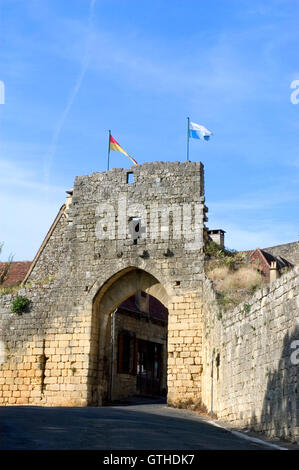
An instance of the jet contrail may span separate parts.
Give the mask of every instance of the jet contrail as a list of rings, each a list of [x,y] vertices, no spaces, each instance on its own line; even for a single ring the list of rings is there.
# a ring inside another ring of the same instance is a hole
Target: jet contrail
[[[72,106],[77,94],[78,93],[87,70],[89,64],[90,58],[90,48],[92,23],[93,23],[94,8],[97,0],[91,0],[89,5],[88,28],[88,35],[87,39],[86,52],[80,73],[77,78],[74,86],[71,92],[66,105],[56,125],[52,138],[51,144],[47,154],[44,161],[44,175],[46,186],[49,182],[51,166],[55,156],[57,148],[58,140],[66,119]]]

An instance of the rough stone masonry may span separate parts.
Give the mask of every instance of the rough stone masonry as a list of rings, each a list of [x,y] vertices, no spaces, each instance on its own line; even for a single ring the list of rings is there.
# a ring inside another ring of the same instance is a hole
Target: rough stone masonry
[[[76,178],[71,203],[61,211],[34,263],[23,290],[31,302],[30,312],[19,315],[10,313],[12,297],[6,295],[1,297],[1,339],[4,345],[6,358],[0,367],[1,404],[100,405],[108,397],[109,387],[110,327],[112,311],[124,300],[136,292],[142,290],[157,297],[169,310],[168,334],[168,401],[173,402],[179,399],[199,398],[201,393],[202,349],[202,284],[204,277],[203,233],[205,212],[204,197],[203,167],[201,163],[180,163],[154,162],[133,168],[134,182],[129,184],[128,170],[118,169]],[[138,222],[139,228],[137,237],[133,230]]]
[[[9,405],[19,404],[79,406],[100,405],[109,397],[111,342],[111,317],[114,310],[126,299],[138,291],[143,291],[155,297],[168,308],[168,344],[167,399],[169,404],[190,401],[203,403],[209,411],[213,408],[217,415],[239,426],[249,426],[272,435],[298,439],[298,365],[289,361],[292,353],[296,360],[295,343],[298,339],[298,270],[294,270],[278,279],[269,290],[259,290],[251,300],[221,317],[212,286],[205,276],[203,251],[205,212],[203,165],[199,162],[153,162],[134,167],[130,170],[118,169],[76,178],[66,205],[62,206],[34,261],[23,286],[18,293],[0,296],[0,404]],[[31,301],[29,311],[20,315],[11,312],[11,304],[16,295],[24,295]]]

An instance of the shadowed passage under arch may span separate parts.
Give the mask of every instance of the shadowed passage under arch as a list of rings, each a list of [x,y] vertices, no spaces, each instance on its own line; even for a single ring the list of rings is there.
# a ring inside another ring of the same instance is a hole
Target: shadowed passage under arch
[[[148,316],[142,315],[133,319],[132,316],[122,310],[122,321],[127,315],[127,327],[124,327],[124,322],[119,320],[120,316],[118,307],[125,301],[135,295],[142,293],[147,296],[151,296],[155,298],[167,309],[169,301],[169,297],[165,288],[154,276],[147,272],[133,267],[128,267],[114,275],[103,284],[94,298],[91,337],[91,345],[88,378],[88,404],[98,406],[117,397],[113,391],[115,389],[114,378],[119,362],[118,339],[119,331],[136,330],[142,331],[141,337],[148,340],[149,331],[152,338],[157,338],[156,349],[163,350],[164,364],[166,364],[167,356],[167,325],[162,326]],[[131,370],[123,373],[121,387],[124,395],[129,392],[133,374]]]

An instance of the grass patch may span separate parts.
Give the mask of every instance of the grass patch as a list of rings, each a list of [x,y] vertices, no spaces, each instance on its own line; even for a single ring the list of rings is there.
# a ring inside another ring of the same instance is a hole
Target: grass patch
[[[244,261],[245,255],[244,253],[241,253],[234,250],[229,250],[225,248],[220,247],[219,245],[212,241],[211,241],[205,245],[204,250],[206,257],[206,270],[208,271],[215,268],[220,267],[227,268],[232,271],[238,268],[239,265]]]
[[[21,289],[21,286],[19,285],[14,285],[16,286],[5,287],[1,287],[0,290],[0,295],[13,294],[17,292]]]
[[[214,242],[209,242],[205,247],[205,271],[209,279],[212,279],[216,293],[217,301],[222,311],[226,311],[234,308],[249,297],[252,296],[254,292],[265,284],[265,279],[254,264],[247,262],[245,253],[240,253],[222,248]]]
[[[200,399],[195,399],[189,398],[184,400],[180,399],[177,399],[173,401],[169,404],[169,406],[180,409],[188,409],[196,412],[200,414],[208,414],[208,410],[205,405],[204,405]]]
[[[35,281],[28,281],[24,286],[19,283],[12,286],[6,287],[0,286],[0,295],[13,294],[17,293],[20,289],[29,289],[36,287],[41,287],[45,285],[55,281],[56,278],[57,277],[53,275],[49,275],[41,280]]]
[[[50,275],[40,280],[33,281],[29,281],[22,287],[29,288],[38,286],[42,286],[55,281],[56,277],[56,275]]]

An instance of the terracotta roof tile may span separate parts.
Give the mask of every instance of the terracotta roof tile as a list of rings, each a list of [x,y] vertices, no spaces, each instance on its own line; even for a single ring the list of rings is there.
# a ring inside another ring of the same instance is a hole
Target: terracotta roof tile
[[[9,287],[20,284],[24,279],[28,270],[29,270],[30,266],[32,262],[30,261],[17,261],[11,263],[9,271],[2,286],[5,287]],[[3,262],[0,262],[0,273],[2,273],[7,263]]]

